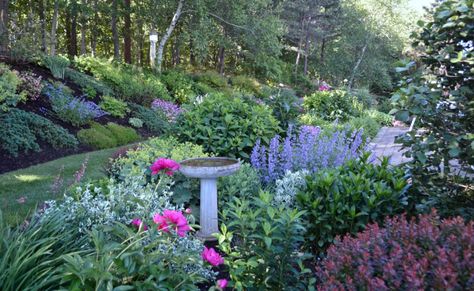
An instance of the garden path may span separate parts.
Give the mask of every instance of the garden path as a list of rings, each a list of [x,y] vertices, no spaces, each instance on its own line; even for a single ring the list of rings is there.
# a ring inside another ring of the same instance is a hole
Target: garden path
[[[409,160],[409,159],[403,156],[404,150],[400,149],[403,147],[399,144],[396,144],[395,141],[396,136],[400,135],[408,131],[409,127],[382,127],[375,138],[371,141],[371,146],[373,146],[373,151],[376,157],[379,158],[386,156],[390,157],[390,163],[396,165],[403,163]]]

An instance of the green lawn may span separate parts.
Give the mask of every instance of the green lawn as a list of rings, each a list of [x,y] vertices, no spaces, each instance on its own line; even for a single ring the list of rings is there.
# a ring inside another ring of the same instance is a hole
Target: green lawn
[[[0,208],[3,213],[4,220],[10,224],[17,224],[22,222],[27,216],[33,212],[36,206],[47,200],[58,198],[62,196],[65,188],[69,186],[74,180],[74,174],[81,166],[87,156],[89,156],[88,164],[82,181],[104,177],[103,167],[111,156],[118,148],[113,148],[104,150],[69,156],[42,164],[0,175]],[[62,176],[64,180],[63,187],[55,193],[51,190],[53,182],[64,165]]]

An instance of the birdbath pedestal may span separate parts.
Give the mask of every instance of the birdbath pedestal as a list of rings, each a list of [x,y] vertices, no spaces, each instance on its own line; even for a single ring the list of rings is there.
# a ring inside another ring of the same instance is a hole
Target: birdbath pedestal
[[[185,176],[193,178],[200,178],[200,230],[197,236],[206,241],[217,239],[211,235],[219,232],[218,225],[217,192],[217,178],[230,175],[237,171],[240,167],[240,162],[235,159],[219,157],[212,157],[208,158],[199,158],[183,160],[180,164],[180,170]]]

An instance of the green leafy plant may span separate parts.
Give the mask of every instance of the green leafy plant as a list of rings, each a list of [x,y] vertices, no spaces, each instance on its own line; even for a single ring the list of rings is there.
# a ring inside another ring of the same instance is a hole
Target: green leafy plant
[[[320,171],[306,178],[307,189],[296,196],[299,209],[306,210],[308,227],[306,245],[314,251],[322,251],[333,242],[336,236],[348,233],[354,234],[359,231],[364,229],[365,225],[372,222],[382,222],[386,215],[393,215],[404,211],[408,203],[407,190],[409,186],[405,173],[401,168],[391,167],[387,158],[383,158],[378,166],[368,161],[369,153],[356,160],[351,160],[344,165],[335,169]]]
[[[97,80],[93,77],[68,67],[65,71],[65,76],[76,84],[80,86],[84,92],[89,91],[89,97],[95,97],[97,93],[102,95],[113,96],[113,91],[109,87]]]
[[[155,111],[149,108],[136,104],[129,104],[131,111],[131,115],[135,118],[142,120],[144,126],[151,132],[156,135],[159,135],[170,131],[173,126],[169,121],[166,115]]]
[[[155,98],[159,98],[167,100],[172,100],[166,88],[157,75],[134,66],[122,64],[123,65],[115,64],[106,60],[92,57],[75,57],[75,65],[82,70],[90,73],[96,78],[104,83],[114,91],[114,96],[124,100],[145,105],[149,105]]]
[[[55,78],[64,79],[67,67],[69,67],[70,63],[69,59],[63,56],[59,55],[47,55],[43,56],[42,61],[46,67],[50,70],[52,74]]]
[[[273,111],[273,115],[277,118],[283,128],[287,128],[289,124],[294,124],[301,110],[301,103],[299,99],[293,90],[286,88],[276,88],[272,89],[270,94],[267,98],[263,99],[266,104],[268,104]]]
[[[237,197],[243,199],[249,199],[257,195],[261,187],[260,178],[257,172],[251,165],[247,163],[243,163],[238,171],[232,175],[220,178],[219,181],[219,203],[222,208],[226,202],[231,201],[233,197]]]
[[[374,138],[377,134],[380,129],[380,126],[378,122],[374,119],[370,117],[355,117],[357,118],[353,118],[348,122],[350,130],[358,130],[363,129],[363,136],[364,140],[368,138]]]
[[[77,236],[77,228],[64,227],[64,214],[59,212],[55,212],[38,220],[37,216],[24,225],[13,229],[5,224],[0,213],[0,235],[2,239],[0,241],[0,290],[39,290],[56,289],[60,284],[63,277],[61,273],[61,267],[63,264],[62,256],[76,254],[81,254],[81,249],[88,241]]]
[[[137,118],[130,118],[129,120],[129,124],[136,128],[142,128],[144,123],[143,122],[141,119]]]
[[[230,82],[234,90],[242,91],[243,92],[253,94],[256,96],[260,96],[262,94],[261,90],[261,86],[259,82],[255,79],[247,76],[241,75],[237,75],[239,76],[234,76],[230,78]]]
[[[395,118],[391,115],[383,112],[378,111],[374,109],[369,109],[371,110],[364,110],[363,115],[373,119],[378,123],[383,126],[391,126],[394,119]]]
[[[206,85],[214,89],[228,89],[228,82],[227,78],[214,71],[205,71],[194,76],[195,81]]]
[[[239,157],[248,159],[253,146],[258,139],[268,142],[280,129],[278,125],[278,121],[273,117],[269,108],[259,105],[251,105],[238,98],[231,98],[218,94],[214,94],[205,98],[203,102],[185,112],[179,125],[180,133],[180,138],[203,146],[205,150],[223,156]]]
[[[169,71],[162,75],[161,79],[165,83],[167,88],[174,98],[176,102],[181,103],[187,103],[193,99],[196,95],[193,88],[194,84],[193,80],[182,72],[174,70],[173,71]]]
[[[7,111],[10,107],[14,107],[20,102],[26,100],[27,96],[26,92],[17,93],[17,90],[21,83],[20,79],[15,72],[10,70],[8,66],[0,62],[0,111]]]
[[[354,97],[350,95],[347,91],[339,90],[334,90],[332,91],[318,91],[308,96],[304,97],[303,105],[305,109],[314,113],[324,119],[331,121],[335,120],[346,121],[351,117],[355,117],[359,116],[364,106]]]
[[[111,115],[117,117],[123,118],[130,111],[128,107],[126,102],[122,101],[110,96],[105,95],[101,97],[102,101],[99,104],[100,107]]]
[[[141,138],[138,134],[134,129],[109,122],[106,126],[96,123],[92,124],[91,128],[87,129],[83,129],[79,131],[77,135],[79,140],[83,143],[88,145],[96,149],[102,149],[109,148],[130,143],[138,140]]]
[[[473,104],[474,72],[472,68],[474,61],[474,53],[472,42],[474,12],[470,0],[437,2],[433,10],[433,17],[426,23],[419,21],[421,28],[420,32],[413,35],[416,40],[412,46],[424,48],[417,63],[410,61],[396,70],[404,74],[397,91],[392,97],[392,102],[395,107],[392,111],[398,121],[408,122],[416,117],[413,130],[402,136],[399,140],[408,150],[404,153],[410,158],[409,167],[413,176],[414,193],[420,201],[421,205],[439,207],[444,215],[454,215],[462,213],[474,213],[474,191],[472,186],[474,181],[474,115]],[[468,220],[474,217],[469,215]]]
[[[246,199],[234,197],[223,209],[222,216],[226,224],[221,224],[221,233],[217,236],[220,250],[226,254],[225,264],[228,268],[232,286],[238,290],[259,289],[266,289],[279,290],[287,288],[298,289],[306,289],[305,282],[309,282],[307,277],[312,272],[303,265],[304,256],[299,252],[304,240],[305,227],[303,226],[302,217],[305,212],[283,206],[277,207],[272,204],[272,195],[267,192],[261,192],[258,196]]]
[[[65,129],[53,123],[47,119],[36,114],[13,108],[8,112],[0,113],[0,140],[1,148],[13,157],[17,157],[19,153],[27,153],[31,151],[39,152],[41,150],[38,139],[53,146],[55,148],[75,148],[78,144],[78,140]]]

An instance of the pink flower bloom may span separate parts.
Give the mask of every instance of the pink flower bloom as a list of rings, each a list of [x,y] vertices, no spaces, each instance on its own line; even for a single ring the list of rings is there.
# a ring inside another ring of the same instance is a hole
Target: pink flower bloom
[[[328,91],[330,90],[330,86],[326,84],[322,84],[324,85],[319,86],[319,91]]]
[[[165,232],[169,232],[169,228],[174,228],[177,233],[180,237],[184,237],[187,232],[191,230],[186,219],[180,211],[168,210],[164,210],[163,215],[155,214],[153,218],[154,222],[158,225],[158,230],[161,230]]]
[[[186,214],[191,214],[192,212],[193,211],[189,208],[186,208],[185,211]]]
[[[142,225],[142,223],[143,223],[141,219],[137,218],[133,219],[131,224],[137,228],[137,229],[141,227],[139,226]],[[144,230],[148,230],[148,228],[146,224],[143,224],[143,229]]]
[[[228,280],[226,279],[220,279],[218,280],[217,281],[217,286],[219,289],[223,289],[227,287],[228,283]]]
[[[180,166],[176,161],[169,159],[163,158],[159,158],[152,164],[150,168],[152,172],[152,176],[157,174],[161,171],[165,171],[165,172],[168,176],[172,176],[175,171],[179,170]]]
[[[209,248],[204,247],[204,249],[202,253],[202,258],[206,261],[210,263],[211,265],[216,266],[220,265],[224,263],[224,259],[212,248],[207,249]]]

